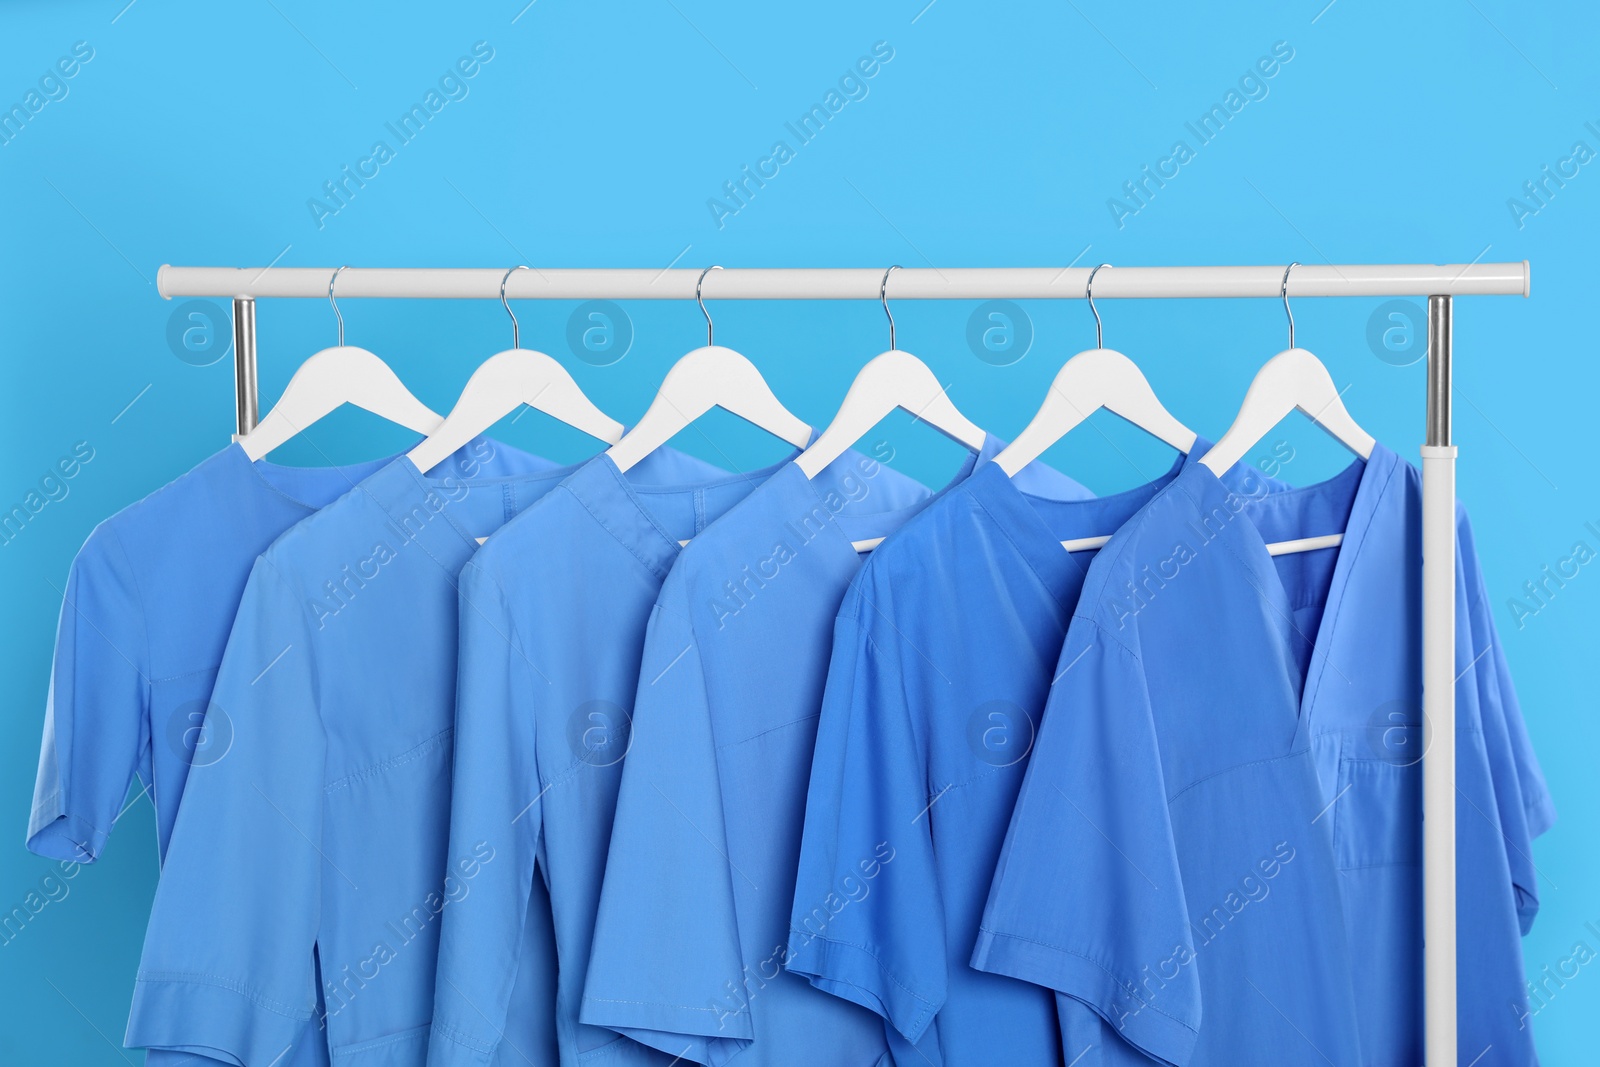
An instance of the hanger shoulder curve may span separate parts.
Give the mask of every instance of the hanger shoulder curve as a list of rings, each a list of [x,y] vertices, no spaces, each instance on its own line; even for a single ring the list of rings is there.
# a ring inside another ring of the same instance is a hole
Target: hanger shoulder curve
[[[1264,365],[1252,381],[1233,424],[1201,461],[1217,475],[1229,469],[1284,418],[1294,410],[1300,410],[1362,459],[1369,458],[1376,442],[1350,415],[1327,368],[1313,353],[1301,348],[1291,348],[1279,353]]]
[[[1179,421],[1162,405],[1142,372],[1125,354],[1112,349],[1096,348],[1081,352],[1069,359],[1054,378],[1035,417],[994,460],[1012,478],[1100,408],[1105,408],[1185,454],[1192,449],[1198,435]]]
[[[610,445],[622,439],[623,427],[595,406],[560,362],[543,352],[515,347],[496,354],[480,365],[468,380],[454,406],[436,430],[407,454],[419,471],[426,473],[468,442],[525,404]]]
[[[807,478],[813,478],[865,436],[883,418],[898,408],[905,410],[974,452],[981,450],[987,436],[984,430],[960,413],[930,368],[922,360],[904,350],[892,349],[872,358],[854,378],[838,411],[826,430],[796,461]]]
[[[254,429],[236,439],[252,462],[261,458],[346,402],[418,433],[428,434],[437,428],[443,419],[415,397],[386,363],[370,351],[356,346],[336,346],[316,352],[295,371],[279,400]]]
[[[801,449],[811,441],[811,427],[783,406],[753,363],[741,354],[723,346],[707,345],[687,353],[669,370],[650,405],[635,427],[605,453],[625,472],[713,407],[720,407]]]

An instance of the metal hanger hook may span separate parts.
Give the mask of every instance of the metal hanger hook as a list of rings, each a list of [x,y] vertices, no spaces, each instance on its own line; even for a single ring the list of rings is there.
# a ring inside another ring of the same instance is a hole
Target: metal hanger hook
[[[1287,285],[1290,273],[1294,267],[1298,266],[1298,262],[1291,262],[1285,269],[1281,287],[1281,295],[1288,322],[1288,342],[1291,349],[1295,347],[1295,324],[1287,293]]]
[[[1094,279],[1099,270],[1112,265],[1103,262],[1092,269],[1086,283],[1086,297],[1089,308],[1094,317],[1096,325],[1096,348],[1103,348],[1103,326],[1101,318],[1093,299],[1092,292],[1092,287]]]
[[[880,302],[888,321],[890,333],[890,350],[896,350],[896,327],[895,322],[887,304],[886,295],[886,288],[889,277],[893,270],[901,269],[901,265],[892,265],[885,271],[880,286]]]
[[[506,283],[510,276],[517,270],[530,268],[525,265],[519,265],[508,270],[503,276],[500,285],[499,293],[502,304],[511,320],[513,327],[513,349],[520,348],[520,333],[518,321],[507,300],[506,293]]]
[[[328,297],[337,320],[337,342],[340,347],[344,347],[344,322],[334,296],[334,290],[337,278],[343,270],[348,269],[348,265],[344,265],[334,271],[330,279],[328,290]]]
[[[705,305],[702,293],[703,280],[710,271],[724,269],[719,265],[714,265],[706,268],[701,272],[696,284],[696,299],[707,325],[707,346],[711,346],[713,342],[713,324],[712,319]]]

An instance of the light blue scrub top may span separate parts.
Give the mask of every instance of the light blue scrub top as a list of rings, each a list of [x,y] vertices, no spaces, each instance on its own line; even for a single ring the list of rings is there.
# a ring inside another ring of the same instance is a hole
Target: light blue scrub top
[[[422,1064],[427,1051],[440,913],[470,895],[480,874],[494,869],[493,844],[468,843],[461,854],[447,851],[457,645],[457,574],[484,536],[538,498],[571,471],[480,438],[447,462],[448,477],[424,478],[402,457],[282,536],[252,570],[214,690],[206,728],[221,713],[233,734],[221,758],[192,769],[157,894],[131,1010],[127,1044],[199,1052],[232,1063],[271,1064],[315,1016],[319,980],[326,1000],[326,1037],[335,1061],[347,1064]],[[524,1040],[553,1046],[546,991],[545,1009],[527,1019]],[[640,479],[673,479],[678,464],[667,455],[641,463]],[[533,986],[548,985],[554,955],[546,941],[543,964],[521,972]],[[538,940],[538,923],[528,923],[523,935]]]
[[[1062,1014],[1068,1055],[1093,1045],[1084,1064],[1144,1062],[1132,1049],[1178,1064],[1274,1064],[1291,1061],[1390,1066],[1421,1063],[1421,623],[1420,475],[1380,445],[1370,458],[1323,484],[1277,495],[1231,494],[1203,468],[1188,470],[1097,559],[1065,647],[1045,723],[996,876],[974,964],[1048,985],[1095,1009]],[[1465,519],[1458,523],[1457,703],[1460,1045],[1464,1063],[1522,1065],[1536,1062],[1525,1020],[1518,918],[1535,894],[1527,854],[1530,828],[1548,825],[1550,808],[1486,613]],[[1340,548],[1270,557],[1264,543],[1343,530]],[[1341,911],[1347,953],[1326,943]]]
[[[1387,450],[1373,453],[1358,490],[1319,630],[1307,628],[1316,643],[1305,685],[1312,749],[1332,826],[1353,958],[1359,965],[1355,996],[1365,1065],[1400,1067],[1423,1062],[1422,809],[1421,477],[1416,468]],[[1539,906],[1531,841],[1552,826],[1556,813],[1528,736],[1496,629],[1465,509],[1457,507],[1456,609],[1458,1036],[1461,1063],[1489,1067],[1537,1063],[1520,936],[1530,928]],[[1253,507],[1249,517],[1272,539],[1287,537],[1288,522],[1258,518]]]
[[[767,478],[771,469],[738,475],[703,464],[666,484],[641,488],[602,455],[585,465],[542,501],[491,537],[462,573],[459,694],[455,783],[450,827],[451,855],[486,840],[497,856],[474,881],[472,897],[445,914],[429,1065],[485,1064],[497,1049],[505,1062],[514,1062],[499,1035],[504,1019],[520,998],[512,983],[530,964],[516,949],[536,868],[549,887],[559,962],[556,1022],[561,1063],[666,1064],[672,1059],[577,1018],[635,691],[646,624],[660,587],[681,546]]]
[[[764,1065],[873,1065],[886,1051],[881,1020],[854,1005],[819,992],[782,969],[812,747],[835,611],[862,558],[851,542],[887,537],[932,499],[928,489],[855,452],[848,452],[809,481],[796,464],[787,465],[682,551],[651,614],[635,708],[633,741],[624,769],[582,1008],[583,1021],[613,1029],[689,1062]],[[971,470],[971,455],[957,477]]]
[[[344,493],[391,460],[328,468],[299,468],[252,460],[234,443],[157,491],[101,522],[86,540],[69,573],[60,619],[27,844],[37,854],[69,862],[92,863],[100,856],[135,776],[155,808],[158,856],[163,863],[191,763],[207,763],[226,751],[232,740],[224,727],[207,734],[202,727],[224,648],[254,560],[284,531]],[[329,1060],[313,1026],[277,1067],[318,1067]],[[208,1062],[202,1057],[154,1051],[147,1056],[148,1067]]]
[[[1345,530],[1355,485],[1337,482],[1268,496],[1258,477],[1227,487],[1197,462],[1126,525],[1092,564],[1056,666],[1047,709],[998,864],[971,964],[1057,990],[1063,1055],[1085,1067],[1113,1064],[1254,1065],[1313,1062],[1348,1067],[1361,1064],[1350,965],[1330,832],[1298,700],[1310,645],[1327,592],[1332,560],[1327,551],[1274,557],[1242,511],[1251,506],[1290,522],[1291,534],[1274,527],[1269,541]]]
[[[1049,990],[968,967],[981,911],[1072,610],[1084,578],[1087,556],[1065,552],[1060,541],[1111,534],[1189,461],[1183,459],[1153,484],[1105,498],[1066,501],[1026,492],[993,463],[986,463],[884,543],[854,578],[839,610],[811,772],[785,965],[824,990],[882,1015],[895,1065],[1056,1064],[1062,1061],[1054,1000]]]
[[[191,762],[213,758],[208,748],[195,755],[200,728],[233,620],[253,562],[282,532],[340,496],[390,460],[340,467],[294,469],[250,458],[234,443],[167,485],[98,524],[72,563],[61,613],[27,846],[42,856],[85,863],[97,860],[136,775],[155,805],[158,852],[164,858]]]

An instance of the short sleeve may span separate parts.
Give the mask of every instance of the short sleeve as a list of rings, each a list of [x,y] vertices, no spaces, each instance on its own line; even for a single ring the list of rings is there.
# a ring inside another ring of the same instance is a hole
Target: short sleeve
[[[649,622],[633,716],[632,739],[623,770],[582,1005],[581,1021],[609,1028],[686,1061],[721,1064],[743,1049],[754,1036],[743,981],[733,881],[747,877],[730,856],[702,658],[680,585],[670,577]]]
[[[27,845],[35,853],[60,860],[91,862],[99,857],[135,772],[148,759],[149,729],[148,652],[143,607],[130,563],[112,529],[104,523],[93,532],[72,564],[60,617]]]
[[[1459,571],[1463,580],[1470,633],[1470,663],[1462,668],[1458,687],[1471,686],[1478,700],[1479,716],[1506,856],[1513,879],[1519,923],[1524,935],[1529,931],[1539,908],[1537,873],[1531,855],[1533,839],[1548,830],[1555,820],[1555,809],[1527,732],[1502,645],[1493,618],[1470,527],[1463,512],[1458,521]]]
[[[1121,644],[1081,617],[1073,621],[1060,661],[1073,664],[1054,684],[994,877],[971,965],[1052,989],[1094,1010],[1127,1042],[1158,1062],[1183,1065],[1194,1049],[1200,1024],[1201,1000],[1194,949],[1172,829],[1154,719],[1141,662]],[[1150,983],[1150,969],[1160,970],[1160,982]]]
[[[815,987],[868,1008],[887,1020],[909,1042],[916,1043],[945,1002],[948,982],[944,933],[946,925],[934,858],[925,750],[914,730],[893,645],[888,656],[856,620],[844,614],[836,623],[833,650],[818,728],[790,926],[787,969],[808,978]]]
[[[1488,695],[1488,699],[1495,699],[1506,726],[1508,751],[1516,769],[1521,801],[1527,818],[1530,838],[1537,838],[1552,828],[1557,818],[1554,804],[1532,744],[1513,684],[1503,645],[1493,625],[1485,616],[1488,623],[1488,637],[1494,669],[1494,686]]]
[[[431,1067],[490,1064],[506,1026],[521,955],[542,819],[530,700],[540,682],[531,672],[508,604],[493,574],[469,562],[460,578],[457,690],[449,856],[490,855],[495,861],[478,866],[471,894],[444,911],[435,984],[433,1029],[428,1061]]]
[[[191,770],[156,895],[136,983],[126,1039],[127,1046],[194,1052],[238,1064],[271,1063],[295,1043],[316,1008],[314,948],[320,921],[321,880],[327,863],[322,850],[322,810],[326,741],[319,712],[313,659],[317,648],[302,601],[264,557],[253,569],[225,652],[207,716],[227,715],[232,728],[232,746],[219,760]]]

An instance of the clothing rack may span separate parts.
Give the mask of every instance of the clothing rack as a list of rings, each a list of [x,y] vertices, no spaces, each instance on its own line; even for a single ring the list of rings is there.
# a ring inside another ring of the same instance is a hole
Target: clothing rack
[[[1427,369],[1425,443],[1422,447],[1424,712],[1427,749],[1424,755],[1424,938],[1425,1035],[1428,1067],[1457,1067],[1455,752],[1455,447],[1452,443],[1452,301],[1454,296],[1529,295],[1530,265],[1526,262],[1443,265],[1299,265],[1287,279],[1281,266],[1134,267],[1105,269],[1095,281],[1095,298],[1427,297]],[[694,269],[542,269],[505,273],[503,269],[349,268],[338,275],[338,297],[350,298],[534,299],[694,299],[701,271]],[[238,432],[251,430],[258,418],[255,298],[328,298],[333,268],[163,267],[156,284],[163,297],[232,298],[233,312]],[[894,299],[1078,299],[1084,297],[1091,267],[906,269],[893,273]],[[705,299],[800,300],[879,300],[881,269],[859,269],[731,269],[718,271],[703,288]]]

